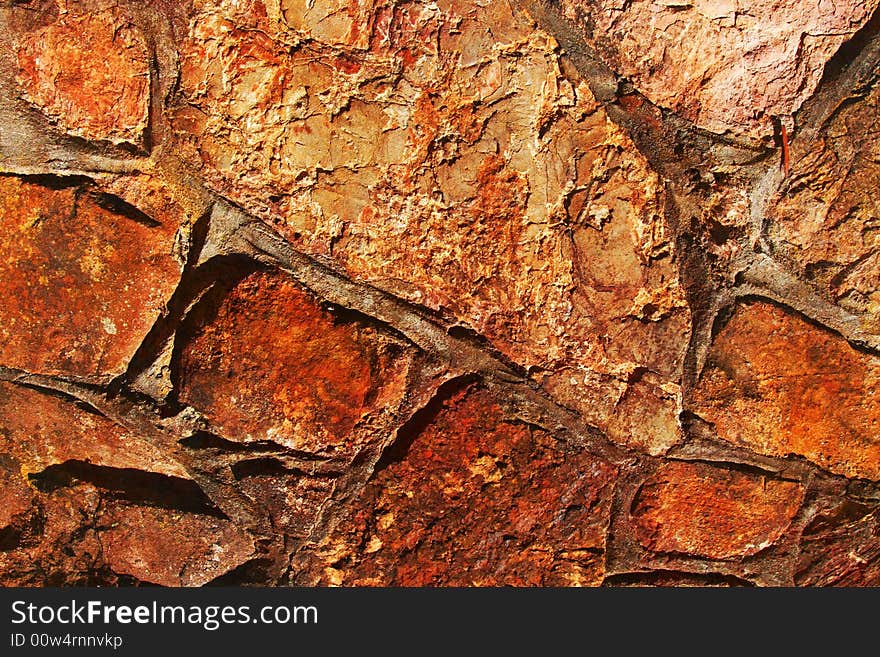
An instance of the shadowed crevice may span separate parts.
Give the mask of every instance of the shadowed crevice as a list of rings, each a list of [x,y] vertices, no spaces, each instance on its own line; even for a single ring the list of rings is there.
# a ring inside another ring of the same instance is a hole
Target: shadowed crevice
[[[94,193],[93,197],[97,205],[115,214],[122,216],[151,228],[161,227],[161,223],[116,195],[108,193]]]
[[[430,401],[414,413],[399,429],[395,440],[386,448],[377,462],[373,471],[372,477],[391,465],[405,460],[413,443],[436,419],[455,395],[473,386],[478,380],[476,376],[465,376],[452,379],[441,384]]]
[[[12,173],[0,172],[0,177],[18,179],[31,184],[38,185],[56,191],[74,188],[85,187],[93,185],[93,181],[88,177],[77,174],[69,175],[69,176],[51,173],[39,174],[26,174],[22,175]]]
[[[731,575],[719,573],[691,573],[679,571],[661,571],[619,573],[606,577],[602,586],[609,587],[625,586],[634,587],[680,587],[684,586],[701,587],[711,586],[718,587],[754,587],[754,584],[745,579]]]
[[[74,460],[50,466],[38,473],[30,474],[29,479],[39,490],[46,492],[73,485],[78,482],[89,483],[104,491],[106,495],[115,499],[162,508],[221,517],[226,517],[195,482],[136,469],[107,467]]]
[[[224,574],[205,584],[206,587],[217,587],[266,586],[268,582],[272,582],[277,577],[275,572],[277,565],[269,558],[253,558]]]

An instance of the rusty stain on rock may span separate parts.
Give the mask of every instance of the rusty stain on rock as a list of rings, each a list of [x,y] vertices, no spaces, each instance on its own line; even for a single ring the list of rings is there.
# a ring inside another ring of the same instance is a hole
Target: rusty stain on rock
[[[602,580],[602,549],[616,469],[589,453],[572,454],[558,451],[550,434],[506,419],[501,408],[488,392],[472,386],[439,401],[433,416],[415,437],[404,437],[406,452],[396,448],[384,468],[378,471],[348,515],[322,547],[325,563],[316,576],[324,584],[404,586],[545,585],[596,584]]]
[[[66,12],[54,23],[24,36],[18,46],[18,80],[26,97],[68,133],[85,138],[141,146],[148,125],[150,78],[150,54],[145,38],[133,23],[117,12],[108,10],[96,13],[75,14]]]
[[[222,300],[218,308],[204,309],[205,319],[197,318],[192,339],[182,349],[180,359],[180,399],[203,413],[222,435],[233,441],[272,441],[296,450],[318,453],[351,453],[354,429],[382,400],[391,402],[403,392],[394,388],[405,375],[407,357],[392,343],[384,343],[376,329],[358,322],[339,322],[283,273],[256,272],[243,277]]]

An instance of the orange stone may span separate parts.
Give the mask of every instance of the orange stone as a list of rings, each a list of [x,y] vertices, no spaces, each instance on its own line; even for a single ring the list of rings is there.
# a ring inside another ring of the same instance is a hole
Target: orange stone
[[[804,488],[795,482],[770,479],[702,464],[673,461],[665,464],[643,484],[634,500],[632,514],[635,520],[637,538],[643,546],[655,552],[678,553],[721,559],[753,555],[775,543],[789,526],[803,499]]]
[[[253,543],[229,521],[210,516],[184,513],[172,510],[141,506],[116,505],[101,516],[100,538],[106,563],[115,573],[129,575],[141,581],[164,586],[200,586],[240,565],[253,554]]]
[[[130,218],[81,188],[68,186],[61,182],[50,187],[10,177],[1,177],[0,188],[0,365],[44,374],[77,376],[102,381],[124,373],[132,356],[164,308],[180,277],[180,266],[172,256],[176,225],[154,225],[142,217]]]
[[[880,231],[876,231],[877,219],[876,182],[880,177],[880,159],[877,155],[876,127],[880,118],[880,87],[875,86],[863,96],[848,102],[834,113],[817,137],[800,146],[806,151],[801,157],[793,157],[789,182],[768,209],[768,237],[772,244],[774,255],[823,295],[831,298],[850,312],[863,314],[863,329],[880,334]]]
[[[295,449],[317,452],[345,452],[349,434],[381,396],[382,384],[373,372],[392,372],[392,379],[404,370],[383,355],[378,332],[359,322],[340,323],[286,275],[278,272],[258,272],[248,275],[230,290],[211,317],[195,319],[194,335],[182,350],[180,365],[180,399],[203,413],[220,433],[231,440],[250,441],[271,440]]]
[[[86,411],[71,402],[18,385],[0,382],[0,453],[5,452],[15,456],[23,473],[38,473],[50,466],[70,461],[80,461],[95,465],[122,469],[129,468],[175,477],[188,478],[186,471],[172,459],[163,455],[151,444],[96,413]]]
[[[771,304],[754,303],[741,306],[716,337],[698,388],[693,395],[694,412],[715,425],[719,438],[766,455],[783,456],[798,454],[835,473],[851,477],[880,478],[880,361],[854,349],[843,339]]]
[[[143,36],[133,24],[112,12],[97,12],[83,15],[65,14],[55,23],[25,36],[18,49],[19,81],[27,98],[69,133],[88,139],[140,145],[148,120],[150,77],[149,68],[150,54]]]
[[[14,525],[18,519],[25,515],[32,508],[34,493],[28,485],[17,467],[18,463],[0,448],[0,550],[4,544],[2,531]]]

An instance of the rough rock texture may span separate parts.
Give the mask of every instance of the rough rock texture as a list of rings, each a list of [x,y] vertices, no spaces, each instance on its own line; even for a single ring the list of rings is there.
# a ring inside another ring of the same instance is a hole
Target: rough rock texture
[[[141,581],[167,586],[197,586],[207,583],[247,560],[253,553],[253,544],[230,523],[210,516],[180,513],[143,506],[125,506],[111,509],[101,515],[99,534],[108,568],[119,574],[134,577]]]
[[[620,128],[609,122],[585,83],[565,78],[553,36],[534,30],[529,18],[507,3],[475,4],[411,2],[364,6],[339,3],[248,4],[202,1],[182,50],[182,105],[173,123],[197,152],[210,184],[256,214],[268,218],[291,242],[309,253],[327,257],[352,277],[424,306],[481,335],[520,366],[541,370],[548,383],[589,413],[608,416],[595,402],[596,396],[619,396],[627,375],[640,366],[674,377],[683,354],[689,315],[673,264],[674,253],[657,178]],[[621,336],[607,345],[607,334]]]
[[[880,498],[877,145],[880,20],[876,2],[571,0],[368,0],[20,0],[0,7],[0,585],[160,585],[623,586],[880,585]]]
[[[796,482],[778,481],[704,465],[672,461],[664,466],[642,485],[632,510],[637,527],[637,536],[642,545],[656,552],[675,552],[721,559],[755,554],[777,541],[787,528],[803,500],[803,489]]]
[[[855,350],[838,336],[808,323],[805,319],[768,304],[756,303],[739,307],[731,319],[717,335],[695,396],[696,413],[714,424],[720,438],[761,453],[779,456],[800,455],[833,472],[847,476],[880,479],[880,436],[876,433],[880,419],[880,361]]]
[[[821,586],[875,586],[878,579],[878,553],[880,549],[880,528],[876,510],[868,505],[845,501],[819,514],[806,529],[802,536],[803,550],[800,561],[801,568],[795,575],[798,585]]]
[[[172,459],[156,453],[152,445],[134,433],[128,431],[88,407],[79,406],[66,399],[27,388],[0,381],[0,450],[16,459],[22,476],[41,472],[49,467],[72,461],[120,469],[137,469],[173,477],[187,477],[186,471]]]
[[[49,185],[4,176],[0,180],[0,220],[4,237],[0,249],[0,268],[4,283],[0,292],[0,359],[3,365],[46,374],[60,374],[100,380],[123,373],[130,359],[162,311],[180,277],[180,265],[172,255],[176,225],[160,224],[117,200],[90,193],[88,189],[63,179],[49,181]]]
[[[84,14],[65,13],[55,22],[39,30],[28,33],[18,46],[17,51],[19,69],[18,78],[27,99],[70,134],[89,139],[140,144],[148,121],[150,74],[149,52],[143,36],[135,26],[115,12],[104,11]]]
[[[603,578],[602,554],[616,469],[590,453],[566,454],[555,448],[553,436],[524,424],[505,419],[504,411],[488,392],[470,386],[437,400],[417,422],[404,453],[388,453],[362,495],[319,549],[320,562],[301,578],[311,583],[352,585],[449,586],[551,585],[598,584]]]
[[[581,0],[561,0],[566,14],[574,19],[596,49],[609,64],[655,104],[669,109],[713,132],[762,137],[773,133],[771,118],[790,118],[812,94],[822,77],[823,67],[841,45],[865,24],[879,4],[876,0],[845,0],[837,3],[818,0]]]
[[[202,412],[217,432],[232,441],[272,441],[298,451],[329,454],[351,452],[352,433],[373,408],[400,401],[408,368],[401,344],[382,340],[377,330],[361,322],[340,323],[286,276],[258,271],[243,278],[225,295],[218,309],[205,308],[200,312],[214,316],[193,329],[194,335],[181,349],[179,385],[181,401]]]
[[[877,199],[876,183],[880,174],[880,152],[877,140],[877,124],[880,119],[880,91],[874,87],[860,101],[841,108],[808,146],[804,155],[795,162],[789,183],[776,200],[771,213],[772,221],[768,228],[768,237],[775,253],[808,280],[820,293],[829,297],[851,312],[864,313],[872,331],[877,331],[876,319],[880,306],[880,206]]]

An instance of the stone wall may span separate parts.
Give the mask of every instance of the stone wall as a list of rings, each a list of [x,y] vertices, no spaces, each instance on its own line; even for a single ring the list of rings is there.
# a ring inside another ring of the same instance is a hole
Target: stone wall
[[[0,15],[0,585],[545,585],[880,585],[880,150],[877,76],[880,51],[878,0],[495,0],[5,0]]]

